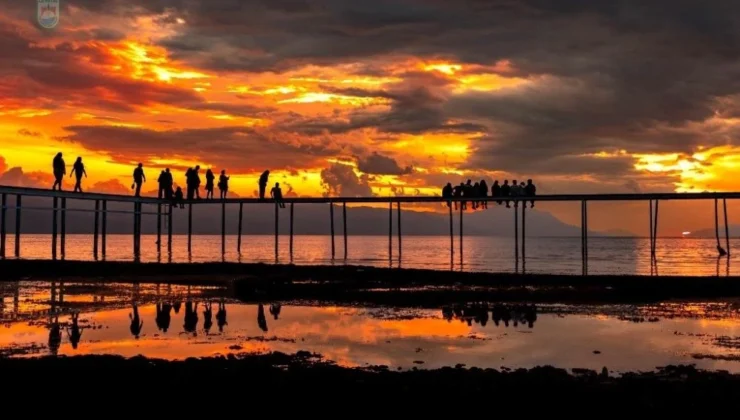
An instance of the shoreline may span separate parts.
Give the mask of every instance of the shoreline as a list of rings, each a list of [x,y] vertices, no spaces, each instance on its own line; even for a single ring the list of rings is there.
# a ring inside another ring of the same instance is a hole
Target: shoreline
[[[303,350],[292,355],[276,353],[188,359],[176,361],[135,357],[103,356],[43,357],[26,359],[0,358],[0,370],[14,378],[14,384],[64,378],[64,386],[87,386],[94,371],[106,371],[104,376],[94,375],[98,392],[131,386],[120,378],[136,377],[136,392],[180,392],[182,383],[198,384],[206,382],[216,384],[220,381],[239,382],[239,387],[221,390],[233,395],[255,394],[274,395],[276,390],[285,395],[343,395],[349,393],[361,398],[370,395],[427,395],[493,396],[508,403],[551,402],[569,410],[574,407],[562,404],[569,399],[580,408],[584,406],[605,408],[604,404],[619,403],[619,407],[650,408],[675,408],[679,400],[681,405],[735,405],[734,397],[740,393],[740,375],[719,371],[703,371],[690,366],[667,366],[652,372],[634,372],[613,376],[608,373],[581,369],[565,370],[550,366],[511,370],[503,367],[499,370],[472,368],[460,366],[428,370],[418,369],[395,371],[383,366],[368,366],[360,368],[340,367]],[[15,392],[28,392],[24,387],[14,386]],[[106,394],[112,399],[121,394]]]

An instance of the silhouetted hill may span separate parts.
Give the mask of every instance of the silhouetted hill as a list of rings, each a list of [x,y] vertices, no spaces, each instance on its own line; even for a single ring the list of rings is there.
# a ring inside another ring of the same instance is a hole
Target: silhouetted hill
[[[465,212],[464,219],[464,235],[513,236],[514,210],[492,205],[487,211]],[[386,235],[388,231],[388,220],[389,212],[387,208],[356,207],[347,209],[348,217],[348,233],[358,235]],[[402,211],[402,232],[406,235],[449,235],[449,216],[445,213]],[[301,204],[295,206],[294,221],[294,234],[328,234],[330,230],[329,207],[325,204]],[[528,209],[526,218],[527,236],[580,236],[580,227],[565,224],[549,213]],[[255,205],[244,205],[243,234],[272,234],[274,230],[274,205],[267,203]],[[193,206],[193,234],[220,234],[221,224],[221,204]],[[51,233],[51,210],[24,210],[22,218],[22,232],[33,233]],[[93,213],[69,212],[67,216],[67,233],[91,233],[93,229]],[[134,217],[130,214],[112,214],[108,214],[108,233],[131,233]],[[173,210],[173,233],[178,234],[187,233],[187,208]],[[238,204],[227,205],[226,216],[227,234],[237,234],[238,218]],[[23,207],[51,207],[51,199],[25,197]],[[289,233],[289,207],[279,212],[279,233]],[[156,216],[143,215],[143,233],[156,233]],[[334,211],[335,233],[342,234],[342,206],[337,206]],[[95,203],[82,201],[76,202],[68,200],[68,208],[93,210]],[[134,205],[128,204],[109,203],[109,210],[132,210]],[[8,232],[14,232],[15,211],[8,209]],[[457,235],[459,224],[459,213],[455,212],[453,218],[454,231]],[[393,212],[393,231],[396,232],[396,208]],[[144,211],[156,211],[156,206],[144,206]],[[15,204],[10,196],[8,206]],[[603,234],[592,232],[595,237]]]
[[[691,232],[691,234],[685,236],[691,238],[715,238],[716,235],[714,227],[710,228],[707,228]],[[731,238],[740,236],[740,225],[729,225],[729,232]],[[719,231],[719,236],[724,239],[725,236],[725,230],[724,226],[720,226]]]

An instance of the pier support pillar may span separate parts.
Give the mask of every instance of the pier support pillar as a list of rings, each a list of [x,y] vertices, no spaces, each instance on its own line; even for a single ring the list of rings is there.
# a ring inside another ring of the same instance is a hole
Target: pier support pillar
[[[172,246],[173,224],[173,206],[170,202],[170,204],[168,204],[168,239],[168,253],[171,258],[172,250]]]
[[[454,258],[454,240],[453,219],[452,204],[448,203],[449,216],[449,220],[450,242],[450,251],[451,263],[453,262]]]
[[[464,234],[463,223],[463,216],[464,212],[462,206],[462,202],[460,202],[459,225],[459,240],[460,262],[460,267],[462,271],[463,259],[463,238]]]
[[[274,215],[274,238],[275,258],[277,262],[279,255],[279,204],[276,200],[275,204]]]
[[[728,258],[729,258],[731,253],[730,250],[730,237],[728,220],[727,207],[727,199],[723,199],[723,208],[724,218],[725,230],[726,246],[726,250]]]
[[[61,250],[60,249],[61,258],[64,259],[66,254],[66,198],[61,198],[61,236],[60,240]]]
[[[226,205],[225,201],[222,201],[221,206],[221,247],[222,255],[225,255],[226,245],[226,224],[225,220],[226,214]]]
[[[658,227],[659,205],[659,200],[655,199],[655,206],[653,226],[653,241],[652,250],[653,260],[657,262],[657,237]]]
[[[399,265],[402,258],[402,238],[401,215],[401,205],[400,201],[398,202],[397,203],[397,224],[398,246],[398,253]]]
[[[156,242],[157,248],[157,253],[159,254],[161,253],[162,219],[162,204],[158,202],[157,207],[157,238]]]
[[[292,259],[293,253],[293,247],[294,225],[294,204],[295,203],[291,202],[290,207],[290,232],[289,247],[289,251],[291,259]]]
[[[53,197],[52,221],[52,260],[57,260],[57,248],[58,226],[58,209],[59,201],[58,197]]]
[[[343,233],[344,255],[344,260],[347,260],[348,254],[348,246],[347,219],[347,215],[346,202],[343,202]]]
[[[331,246],[331,257],[333,261],[335,258],[335,241],[334,218],[334,206],[332,202],[329,202],[330,210],[330,224]]]
[[[653,225],[654,221],[653,210],[653,201],[651,198],[649,201],[649,230],[650,246],[650,250],[651,264],[654,259],[655,255],[654,254],[654,235],[653,237],[654,232]]]
[[[243,217],[243,203],[239,203],[238,227],[237,242],[237,252],[240,256],[241,252],[242,235]]]
[[[22,195],[16,195],[16,209],[15,232],[15,256],[16,258],[20,257],[20,241],[21,223]]]
[[[192,203],[189,203],[188,206],[188,254],[190,255],[192,251]]]
[[[102,256],[104,260],[106,256],[107,244],[107,200],[103,200],[102,205],[102,216],[101,239],[101,246]]]
[[[7,194],[3,193],[0,199],[0,254],[0,258],[5,258],[6,254],[6,232],[7,228],[6,224],[7,222],[6,218],[7,212]]]
[[[389,261],[392,261],[392,231],[393,223],[392,225],[393,217],[393,207],[392,202],[389,202],[389,222],[388,241]]]
[[[93,249],[94,259],[97,260],[98,258],[98,245],[99,225],[99,221],[100,213],[99,215],[100,205],[100,201],[96,199],[95,203],[94,226],[94,232]]]
[[[519,210],[518,206],[519,202],[515,200],[514,213],[514,225],[515,247],[515,272],[519,273],[518,272],[519,262],[519,225],[518,214]]]
[[[522,201],[522,227],[521,240],[522,244],[521,248],[522,262],[522,270],[524,273],[524,269],[526,257],[526,201]]]

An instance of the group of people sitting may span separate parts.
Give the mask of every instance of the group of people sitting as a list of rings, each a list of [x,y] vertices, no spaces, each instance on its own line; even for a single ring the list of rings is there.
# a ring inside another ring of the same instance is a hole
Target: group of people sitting
[[[442,197],[449,199],[469,198],[476,199],[491,197],[500,205],[505,203],[506,207],[510,208],[510,200],[503,200],[503,198],[510,197],[534,197],[536,194],[536,187],[530,178],[527,183],[523,182],[519,183],[514,179],[510,185],[508,180],[504,180],[503,184],[499,184],[499,180],[495,180],[489,191],[489,186],[485,180],[473,183],[469,178],[466,182],[454,187],[449,182],[442,190]],[[488,200],[477,201],[471,201],[473,211],[479,208],[488,209]],[[460,210],[467,210],[467,201],[460,201]],[[452,200],[448,200],[447,204],[448,208],[452,206]],[[454,204],[455,211],[459,208],[457,200]],[[532,208],[535,204],[534,200],[530,200]],[[513,204],[518,208],[518,201]],[[526,201],[524,201],[524,206],[526,209]]]

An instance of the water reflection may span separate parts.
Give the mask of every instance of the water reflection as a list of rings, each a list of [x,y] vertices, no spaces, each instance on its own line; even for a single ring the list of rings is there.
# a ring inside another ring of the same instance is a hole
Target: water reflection
[[[0,355],[45,355],[114,354],[175,359],[233,353],[278,351],[293,353],[302,350],[318,353],[342,365],[355,366],[374,364],[408,368],[415,366],[430,368],[463,364],[482,367],[528,367],[547,364],[568,368],[581,367],[600,370],[605,365],[611,370],[649,370],[665,364],[696,363],[700,368],[740,370],[740,302],[663,303],[641,306],[584,306],[513,304],[502,302],[478,302],[457,304],[435,309],[371,308],[299,306],[275,302],[243,304],[225,298],[221,290],[213,288],[110,285],[105,286],[77,283],[45,285],[19,282],[15,291],[3,286],[5,328],[0,328]],[[183,332],[166,334],[173,323],[183,323]],[[184,311],[175,314],[173,302],[184,301]],[[11,303],[18,295],[17,313],[14,317]]]

